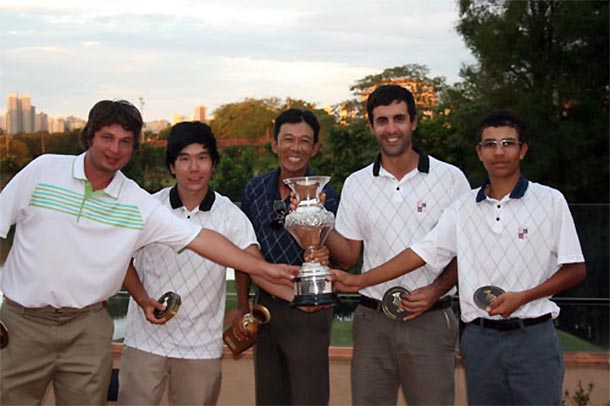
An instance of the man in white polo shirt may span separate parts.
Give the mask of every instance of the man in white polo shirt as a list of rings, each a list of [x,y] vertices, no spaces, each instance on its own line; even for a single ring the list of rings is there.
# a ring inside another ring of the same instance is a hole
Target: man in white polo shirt
[[[385,85],[377,88],[368,98],[367,109],[370,129],[381,150],[374,163],[350,175],[344,183],[334,231],[330,234],[327,244],[332,256],[341,267],[348,269],[357,261],[363,248],[363,273],[385,262],[430,231],[446,207],[460,195],[470,189],[464,174],[457,168],[427,155],[413,147],[412,135],[418,125],[414,97],[407,89],[394,85]],[[390,281],[360,290],[360,305],[355,309],[353,326],[354,346],[351,370],[352,402],[356,404],[395,404],[400,386],[409,405],[425,404],[450,405],[454,404],[454,373],[458,331],[458,322],[450,306],[451,289],[456,282],[456,274],[454,266],[438,278],[444,268],[425,266],[413,273]],[[408,321],[390,319],[382,310],[381,301],[386,291],[398,285],[411,291],[409,309],[412,314]]]
[[[354,290],[402,275],[426,263],[441,267],[457,255],[458,263],[461,317],[466,326],[460,343],[466,373],[468,403],[476,405],[507,404],[561,405],[564,367],[563,354],[552,321],[559,313],[559,307],[549,299],[553,295],[574,286],[585,278],[586,269],[578,237],[567,203],[559,191],[528,180],[520,174],[520,163],[528,149],[525,137],[525,123],[511,111],[500,110],[489,113],[478,127],[476,151],[489,176],[481,187],[462,196],[444,212],[438,224],[426,237],[384,264],[363,275],[354,276],[336,271],[336,289]]]
[[[10,344],[1,350],[0,404],[39,404],[49,382],[53,382],[57,404],[105,404],[112,364],[111,343],[113,323],[105,308],[105,300],[119,290],[133,253],[145,245],[160,242],[177,251],[188,248],[217,262],[275,280],[290,280],[298,269],[285,265],[273,265],[242,251],[220,234],[179,219],[135,183],[120,172],[138,145],[142,124],[140,112],[127,101],[99,101],[91,110],[88,122],[82,133],[82,140],[88,151],[78,156],[44,155],[34,160],[16,175],[0,194],[0,236],[5,238],[11,226],[16,223],[14,242],[4,267],[1,284],[4,295],[0,316],[8,331]]]
[[[221,384],[222,331],[225,311],[226,289],[225,267],[191,252],[179,254],[167,246],[156,243],[143,247],[135,256],[134,264],[145,291],[154,297],[159,297],[168,291],[177,292],[181,297],[180,311],[166,324],[159,326],[148,322],[145,314],[134,300],[130,300],[120,374],[118,403],[122,405],[158,405],[166,388],[170,405],[216,405]],[[163,189],[154,195],[162,204],[171,209],[175,216],[221,233],[240,248],[260,257],[257,240],[252,225],[242,211],[226,197],[211,189],[209,183],[220,159],[215,138],[209,126],[198,121],[178,123],[171,128],[167,139],[166,164],[177,185]],[[292,288],[273,285],[274,293],[282,296],[282,287],[288,300],[292,300]],[[257,279],[257,283],[266,283]]]

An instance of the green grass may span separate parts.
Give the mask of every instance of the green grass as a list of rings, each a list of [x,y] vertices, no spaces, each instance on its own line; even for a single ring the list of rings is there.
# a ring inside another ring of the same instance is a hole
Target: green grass
[[[573,335],[557,329],[559,339],[562,347],[565,352],[598,352],[602,351],[602,349],[584,340]]]

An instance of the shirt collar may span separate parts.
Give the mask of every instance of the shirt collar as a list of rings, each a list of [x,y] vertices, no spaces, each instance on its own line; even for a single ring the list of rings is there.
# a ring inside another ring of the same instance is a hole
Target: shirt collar
[[[413,150],[419,154],[419,159],[417,169],[420,172],[425,173],[429,173],[430,167],[430,162],[428,154],[414,147],[413,146]],[[381,166],[381,153],[378,153],[375,159],[373,166],[373,176],[378,177],[380,172]]]
[[[214,191],[210,188],[208,188],[208,192],[202,201],[199,206],[199,210],[204,212],[210,211],[212,207],[215,200],[215,195]],[[180,198],[179,194],[177,190],[177,185],[171,188],[169,196],[172,209],[176,209],[184,206]]]
[[[522,175],[520,175],[519,179],[516,185],[510,194],[509,197],[513,199],[519,199],[523,197],[529,185],[529,181]],[[485,193],[485,188],[491,183],[488,177],[482,184],[476,196],[476,202],[478,203],[488,198]]]
[[[103,190],[103,192],[114,199],[118,199],[119,196],[124,183],[126,179],[125,175],[124,175],[120,170],[116,172],[111,181]],[[85,163],[84,165],[86,152],[74,157],[73,166],[73,178],[84,181],[85,182],[89,182],[85,174]]]

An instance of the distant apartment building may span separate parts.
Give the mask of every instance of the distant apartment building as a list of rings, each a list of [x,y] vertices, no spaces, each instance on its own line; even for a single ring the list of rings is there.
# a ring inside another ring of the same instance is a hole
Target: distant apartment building
[[[34,131],[37,132],[44,131],[48,132],[49,130],[49,118],[47,114],[43,112],[40,112],[35,115],[34,127]]]
[[[86,121],[82,119],[72,116],[68,116],[65,120],[66,126],[65,124],[66,130],[67,131],[69,131],[81,129],[85,127],[86,123]]]
[[[204,105],[200,105],[195,107],[194,115],[193,116],[193,120],[203,122],[207,121],[206,120],[206,113],[207,109]]]
[[[177,113],[172,115],[172,125],[185,121],[187,121],[187,117],[181,114],[180,114]]]
[[[162,130],[170,126],[170,123],[166,120],[162,119],[160,120],[156,120],[147,122],[146,125],[146,130],[151,132],[154,133],[158,133]]]
[[[49,119],[49,132],[52,133],[62,133],[66,131],[66,123],[64,119],[64,118],[59,117],[61,118]]]
[[[15,93],[8,95],[7,99],[6,128],[7,134],[13,135],[22,132],[34,132],[35,128],[35,108],[31,103],[30,97],[25,94],[19,94]]]

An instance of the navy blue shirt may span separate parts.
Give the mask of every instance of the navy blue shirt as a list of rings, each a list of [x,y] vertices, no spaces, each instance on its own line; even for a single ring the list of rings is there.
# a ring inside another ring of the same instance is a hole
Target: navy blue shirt
[[[274,201],[279,201],[281,197],[278,188],[278,180],[280,173],[280,167],[253,178],[246,186],[242,197],[241,208],[250,220],[254,228],[261,251],[267,261],[273,263],[282,263],[294,265],[301,265],[303,261],[304,250],[282,225],[278,230],[273,230],[270,224],[277,216],[274,206]],[[326,194],[325,208],[336,214],[339,201],[339,195],[328,183],[323,190]],[[290,207],[290,196],[285,201],[286,215]],[[308,170],[306,176],[315,176]]]

